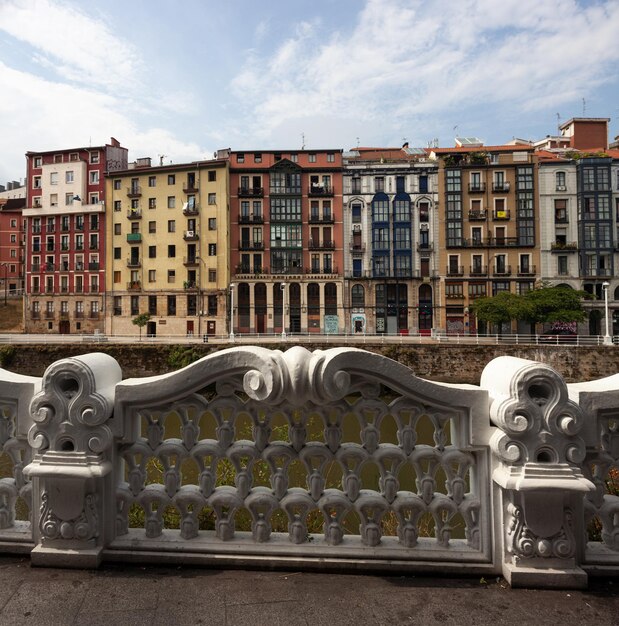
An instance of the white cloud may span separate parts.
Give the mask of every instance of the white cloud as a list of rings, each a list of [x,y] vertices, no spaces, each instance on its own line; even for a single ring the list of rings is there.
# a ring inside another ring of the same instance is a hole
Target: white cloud
[[[615,82],[619,48],[615,43],[619,25],[619,3],[609,0],[593,4],[567,0],[487,0],[456,2],[449,0],[429,2],[398,0],[368,0],[350,34],[335,33],[326,38],[318,23],[301,22],[297,32],[281,44],[271,56],[261,57],[253,50],[244,69],[230,82],[235,95],[249,106],[245,116],[254,138],[268,138],[284,127],[303,126],[315,119],[326,120],[322,137],[341,138],[342,119],[356,120],[366,125],[383,125],[390,129],[413,122],[431,126],[430,121],[455,114],[474,105],[483,116],[488,107],[507,107],[512,111],[540,111],[574,101],[574,97],[607,82]],[[328,118],[340,120],[331,125]]]
[[[0,29],[15,38],[30,45],[35,51],[32,58],[38,64],[57,73],[63,80],[111,89],[136,87],[136,79],[139,67],[139,56],[133,46],[114,35],[102,17],[96,19],[84,13],[73,5],[51,0],[4,0],[0,6]]]

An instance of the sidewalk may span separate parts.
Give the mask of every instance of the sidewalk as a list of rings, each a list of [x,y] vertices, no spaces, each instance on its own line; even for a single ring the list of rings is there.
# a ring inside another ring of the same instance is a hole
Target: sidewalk
[[[172,625],[191,624],[225,626],[293,626],[386,625],[412,624],[485,625],[559,623],[563,626],[590,624],[597,626],[616,626],[619,622],[619,579],[592,579],[588,591],[511,590],[502,579],[467,579],[302,573],[135,566],[106,566],[96,571],[45,569],[30,568],[30,559],[0,556],[0,625],[15,626],[23,624],[42,626],[79,625]]]

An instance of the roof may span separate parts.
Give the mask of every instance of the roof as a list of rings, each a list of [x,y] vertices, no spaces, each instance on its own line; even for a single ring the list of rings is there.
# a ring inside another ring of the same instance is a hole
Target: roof
[[[408,161],[428,157],[428,149],[418,148],[374,147],[357,147],[345,153],[345,157],[349,159],[360,160],[378,160],[382,159],[391,161],[398,160],[404,160]]]
[[[4,200],[0,198],[0,210],[5,212],[10,211],[20,211],[26,207],[26,198],[12,198]]]
[[[582,123],[597,123],[604,122],[609,123],[611,118],[583,118],[585,117],[580,118],[576,117],[577,118],[572,118],[563,123],[558,128],[562,130],[565,128],[575,122]]]
[[[516,145],[483,146],[467,146],[457,147],[457,146],[450,148],[432,148],[431,152],[438,154],[467,153],[474,152],[518,152],[527,151],[534,152],[534,146],[518,144]]]

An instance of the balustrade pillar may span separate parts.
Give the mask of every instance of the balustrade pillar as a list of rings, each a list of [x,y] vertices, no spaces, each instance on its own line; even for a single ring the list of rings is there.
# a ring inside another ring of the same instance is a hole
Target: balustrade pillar
[[[498,357],[482,373],[481,387],[487,389],[491,398],[490,419],[499,428],[490,439],[490,446],[497,463],[492,477],[499,489],[495,511],[503,531],[502,573],[512,586],[560,587],[583,588],[587,586],[587,574],[579,566],[583,559],[585,544],[583,517],[584,496],[595,487],[580,471],[585,455],[585,442],[579,435],[584,419],[580,407],[568,398],[567,388],[561,376],[549,366],[512,357]]]
[[[95,567],[99,565],[103,548],[112,536],[115,521],[114,490],[112,479],[113,432],[109,422],[113,412],[115,386],[121,379],[121,371],[117,362],[108,355],[97,353],[57,361],[46,370],[42,380],[41,391],[34,395],[30,404],[30,415],[34,423],[28,433],[28,441],[34,452],[32,462],[24,468],[24,473],[31,477],[33,498],[32,528],[35,547],[31,553],[31,563],[36,566]]]

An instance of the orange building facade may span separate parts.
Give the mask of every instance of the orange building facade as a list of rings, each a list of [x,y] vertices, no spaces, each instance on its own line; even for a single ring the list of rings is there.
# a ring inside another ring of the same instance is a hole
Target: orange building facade
[[[342,211],[342,150],[323,150],[230,152],[230,246],[232,331],[242,333],[337,333],[343,331],[343,277],[344,267]]]

